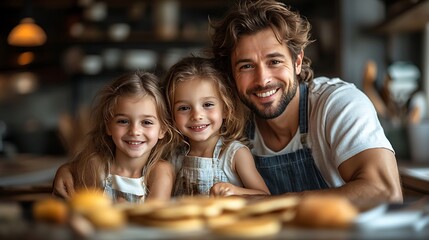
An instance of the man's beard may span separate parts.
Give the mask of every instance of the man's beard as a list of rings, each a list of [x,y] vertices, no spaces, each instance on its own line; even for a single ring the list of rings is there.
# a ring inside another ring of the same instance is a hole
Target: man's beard
[[[258,109],[258,108],[255,103],[254,105],[250,99],[246,97],[246,95],[240,93],[239,96],[242,102],[258,117],[264,119],[272,119],[277,117],[281,115],[289,104],[293,98],[296,94],[298,86],[298,81],[295,77],[292,85],[288,92],[283,92],[281,99],[276,109],[272,102],[271,103],[263,104],[264,108],[265,109]],[[280,88],[284,88],[284,84],[282,84]]]

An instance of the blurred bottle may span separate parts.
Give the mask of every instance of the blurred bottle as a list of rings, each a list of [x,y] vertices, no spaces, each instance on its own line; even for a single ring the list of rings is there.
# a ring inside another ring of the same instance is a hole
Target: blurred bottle
[[[179,30],[179,22],[180,18],[179,14],[180,10],[179,1],[175,0],[159,0],[161,1],[156,1],[155,5],[154,18],[156,33],[161,39],[166,40],[170,40],[174,39],[178,36]]]

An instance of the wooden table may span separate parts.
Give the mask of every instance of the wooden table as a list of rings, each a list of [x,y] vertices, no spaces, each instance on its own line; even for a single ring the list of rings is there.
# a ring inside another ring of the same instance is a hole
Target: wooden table
[[[404,194],[404,198],[412,198],[421,197],[425,195],[429,195],[429,163],[419,163],[408,161],[401,161],[398,165]]]
[[[66,156],[41,156],[21,154],[12,159],[0,158],[0,186],[13,186],[32,185],[52,180],[55,174],[58,167],[66,161]]]
[[[391,228],[364,230],[356,228],[346,229],[309,229],[294,227],[284,227],[278,235],[262,238],[263,239],[306,239],[317,240],[322,239],[326,240],[357,239],[361,240],[370,239],[405,239],[409,240],[414,239],[428,239],[429,233],[429,227],[419,231],[414,230],[410,227]],[[226,237],[217,236],[205,230],[201,231],[191,232],[170,231],[147,227],[131,225],[123,229],[115,231],[99,231],[86,239],[123,239],[121,240],[131,239],[227,239]],[[53,239],[60,239],[69,240],[77,239],[77,236],[66,226],[59,227],[57,226],[27,222],[3,223],[0,222],[0,238],[5,239],[42,239],[46,240]],[[9,230],[7,234],[1,232],[1,228]]]
[[[398,205],[390,204],[386,204],[386,211],[381,216],[386,218],[372,218],[368,220],[367,225],[357,224],[353,227],[348,229],[308,229],[295,226],[284,226],[279,234],[268,238],[271,239],[310,239],[314,240],[325,239],[428,239],[429,233],[429,223],[423,229],[417,230],[413,224],[419,220],[429,217],[429,195],[425,195],[429,190],[428,183],[425,179],[421,179],[408,171],[410,169],[426,169],[426,166],[418,166],[406,162],[399,164],[402,182],[405,189],[412,189],[419,194],[405,199],[405,204]],[[27,210],[27,217],[18,217],[15,219],[7,221],[0,221],[0,239],[76,239],[76,234],[67,226],[58,226],[32,222],[28,213],[29,209],[24,210],[24,216]],[[87,239],[208,239],[225,239],[224,237],[220,237],[213,234],[208,230],[204,230],[193,232],[177,232],[164,230],[132,224],[130,223],[125,228],[115,231],[98,231]],[[16,203],[18,207],[23,206],[18,204],[18,202],[23,202],[28,194],[31,196],[29,200],[35,200],[35,193],[44,194],[50,194],[50,186],[46,186],[38,189],[36,185],[29,188],[23,186],[15,185],[15,201],[6,201],[13,204]],[[51,158],[40,161],[52,162],[51,168],[56,170],[65,160]],[[425,203],[419,205],[419,215],[417,216],[415,211],[408,207],[418,201]],[[7,187],[3,187],[3,200],[2,202],[0,198],[0,206],[7,197]],[[390,221],[391,227],[382,227],[376,225],[380,223],[387,222]],[[393,215],[402,210],[403,215]],[[3,180],[7,177],[3,175]]]
[[[5,201],[32,202],[39,199],[44,198],[52,193],[52,182],[58,167],[67,161],[66,156],[38,156],[21,154],[12,159],[0,159],[0,200]]]

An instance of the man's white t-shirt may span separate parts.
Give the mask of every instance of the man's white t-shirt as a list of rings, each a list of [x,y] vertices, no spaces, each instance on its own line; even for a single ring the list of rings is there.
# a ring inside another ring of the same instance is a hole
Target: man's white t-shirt
[[[348,83],[337,78],[330,79],[324,77],[315,78],[309,85],[308,92],[308,133],[307,140],[316,164],[327,184],[331,187],[337,187],[342,186],[344,182],[337,169],[342,162],[365,150],[373,148],[384,148],[394,151],[392,146],[386,136],[377,116],[375,109],[372,103],[363,92],[356,88],[354,84]],[[302,148],[299,135],[299,129],[289,144],[282,151],[275,152],[266,147],[264,143],[257,127],[256,126],[252,153],[259,156],[269,156],[290,153]]]

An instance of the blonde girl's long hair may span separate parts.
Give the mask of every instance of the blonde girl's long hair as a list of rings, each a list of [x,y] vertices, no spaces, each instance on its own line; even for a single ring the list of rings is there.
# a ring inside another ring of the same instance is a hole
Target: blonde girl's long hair
[[[172,116],[173,125],[174,127],[174,105],[175,93],[178,83],[195,78],[199,78],[211,81],[216,87],[220,97],[224,105],[224,109],[226,117],[224,120],[223,125],[220,131],[220,136],[223,137],[224,143],[223,150],[233,141],[238,140],[248,144],[247,140],[244,136],[244,131],[246,124],[246,119],[245,117],[247,110],[238,98],[237,94],[233,92],[226,75],[220,71],[215,67],[213,59],[194,56],[190,56],[184,58],[171,67],[168,72],[164,81],[167,103]],[[176,144],[183,146],[183,144],[187,144],[184,136],[179,133],[179,142],[176,141]],[[188,94],[192,94],[192,89],[190,89]]]
[[[114,111],[116,105],[119,97],[125,96],[138,97],[149,96],[154,100],[161,128],[165,133],[164,138],[159,140],[150,153],[146,168],[146,173],[145,182],[155,163],[166,156],[165,147],[169,145],[173,137],[170,115],[157,77],[151,73],[138,71],[138,72],[126,74],[118,78],[100,90],[94,99],[91,114],[91,127],[89,132],[84,139],[85,142],[82,147],[74,156],[71,166],[71,170],[76,188],[102,188],[101,178],[107,171],[108,163],[112,164],[115,154],[116,147],[111,137],[107,133],[107,129],[109,122],[113,119]]]

